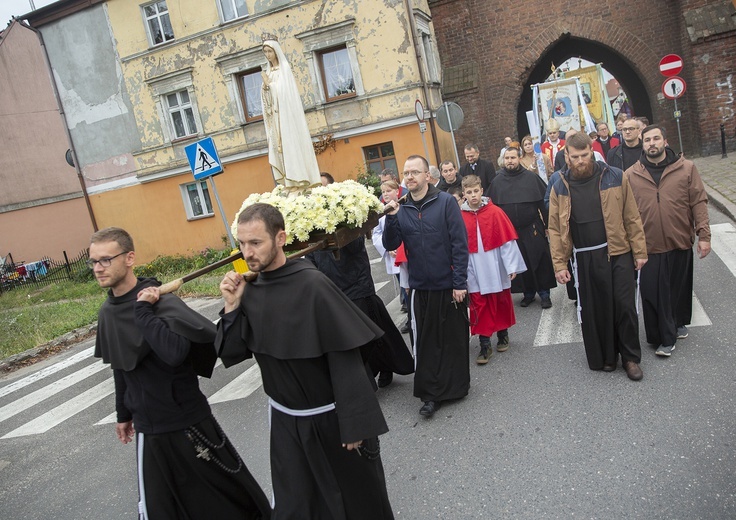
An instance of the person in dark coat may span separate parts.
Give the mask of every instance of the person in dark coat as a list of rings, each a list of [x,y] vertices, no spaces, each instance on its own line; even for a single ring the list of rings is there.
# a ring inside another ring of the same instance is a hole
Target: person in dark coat
[[[459,174],[454,163],[448,160],[441,163],[440,166],[441,177],[442,177],[436,187],[438,190],[446,192],[452,188],[458,188],[462,191],[462,175]]]
[[[283,216],[275,207],[260,202],[245,208],[238,217],[237,237],[245,262],[257,278],[247,284],[243,276],[233,271],[226,274],[220,286],[225,304],[214,345],[226,368],[254,356],[258,362],[270,407],[271,471],[274,494],[273,519],[322,518],[369,520],[392,519],[378,439],[388,428],[361,359],[360,347],[381,337],[384,333],[341,291],[307,259],[287,260],[283,249],[286,239]]]
[[[412,154],[404,164],[404,176],[410,193],[403,206],[394,201],[388,203],[382,243],[387,250],[395,250],[403,243],[408,258],[409,284],[412,290],[411,303],[411,315],[413,319],[415,360],[414,395],[424,401],[419,414],[432,417],[443,401],[462,398],[467,395],[470,386],[468,309],[466,304],[468,253],[467,236],[458,203],[452,196],[429,185],[428,163],[424,157]]]
[[[642,144],[640,136],[641,126],[637,120],[633,119],[627,119],[622,126],[623,142],[609,151],[606,160],[608,164],[623,171],[625,171],[636,163],[640,158],[642,154]]]
[[[545,233],[547,211],[544,201],[546,186],[540,177],[520,166],[518,148],[509,147],[504,155],[505,167],[499,171],[489,190],[490,199],[505,212],[513,224],[519,236],[517,242],[528,270],[512,280],[511,293],[523,293],[521,307],[528,307],[539,293],[542,309],[551,308],[550,289],[556,286],[555,274]]]
[[[383,302],[376,294],[369,260],[365,245],[365,238],[361,236],[335,252],[331,251],[315,251],[306,257],[341,290],[350,300],[385,332],[383,336],[361,347],[361,353],[372,383],[378,374],[378,387],[386,387],[392,382],[394,373],[405,375],[414,373],[414,361],[399,331],[388,313]]]
[[[152,278],[136,278],[133,272],[135,257],[133,241],[127,232],[119,228],[106,228],[92,235],[88,263],[101,287],[109,288],[108,298],[100,308],[95,354],[112,367],[114,374],[117,418],[116,433],[119,440],[126,445],[135,436],[138,455],[139,512],[142,518],[167,519],[193,518],[252,519],[270,518],[271,509],[265,495],[212,415],[207,399],[200,390],[197,376],[211,377],[216,358],[213,344],[216,332],[214,324],[188,307],[174,294],[160,294],[158,281]]]
[[[496,174],[496,170],[492,163],[480,158],[479,146],[475,144],[467,144],[464,149],[464,152],[467,163],[460,168],[460,177],[471,175],[477,175],[481,180],[482,187],[485,193]]]

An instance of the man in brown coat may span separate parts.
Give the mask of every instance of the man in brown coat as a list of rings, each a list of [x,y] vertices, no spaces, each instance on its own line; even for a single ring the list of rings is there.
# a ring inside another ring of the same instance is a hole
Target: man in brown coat
[[[572,258],[575,277],[578,282],[578,317],[581,322],[583,338],[589,367],[593,370],[614,371],[619,354],[628,377],[633,380],[640,380],[644,377],[639,365],[641,356],[636,299],[635,270],[640,270],[647,261],[646,244],[640,217],[628,180],[619,169],[594,160],[591,138],[581,131],[565,141],[570,171],[565,171],[554,184],[551,193],[549,212],[549,236],[551,253],[557,281],[565,284],[570,278],[567,262]]]
[[[647,341],[658,347],[655,354],[669,357],[675,348],[676,340],[685,338],[689,334],[686,325],[690,323],[692,314],[693,266],[692,246],[697,232],[698,238],[697,250],[700,258],[704,258],[710,251],[710,231],[706,192],[697,169],[692,162],[677,154],[668,147],[664,128],[658,125],[649,125],[642,132],[644,156],[624,173],[629,179],[641,216],[645,232],[649,259],[641,275],[641,289],[644,319]]]

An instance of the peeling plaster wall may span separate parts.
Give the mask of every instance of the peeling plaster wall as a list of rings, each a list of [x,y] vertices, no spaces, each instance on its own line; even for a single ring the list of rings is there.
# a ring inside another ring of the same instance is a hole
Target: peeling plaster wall
[[[79,161],[89,186],[133,174],[136,166],[130,154],[140,149],[141,145],[131,103],[128,96],[121,66],[117,56],[104,5],[98,5],[56,21],[41,28],[47,47],[55,78]]]
[[[187,0],[169,4],[169,14],[176,40],[150,48],[139,5],[123,0],[113,0],[107,3],[108,14],[121,60],[126,90],[130,95],[142,149],[133,153],[139,176],[188,165],[183,149],[192,140],[170,143],[167,139],[161,120],[165,117],[160,100],[151,87],[151,80],[190,68],[193,92],[202,126],[200,134],[214,137],[220,156],[225,156],[266,148],[263,123],[241,124],[238,107],[217,59],[261,46],[261,33],[276,33],[294,72],[306,111],[307,120],[313,136],[388,120],[413,114],[415,98],[423,97],[415,55],[407,34],[409,25],[402,0],[326,2],[316,0],[289,2],[248,1],[249,17],[220,25],[216,3]],[[303,44],[294,35],[354,18],[353,31],[358,62],[366,95],[355,99],[319,105]],[[426,2],[420,2],[427,12]]]

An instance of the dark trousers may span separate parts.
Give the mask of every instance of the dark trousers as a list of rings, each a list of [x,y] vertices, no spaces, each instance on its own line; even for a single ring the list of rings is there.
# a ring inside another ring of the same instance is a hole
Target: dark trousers
[[[677,328],[689,323],[692,310],[692,250],[674,250],[665,253],[651,254],[641,273],[641,288],[642,306],[647,342],[655,345],[674,346],[677,338]]]

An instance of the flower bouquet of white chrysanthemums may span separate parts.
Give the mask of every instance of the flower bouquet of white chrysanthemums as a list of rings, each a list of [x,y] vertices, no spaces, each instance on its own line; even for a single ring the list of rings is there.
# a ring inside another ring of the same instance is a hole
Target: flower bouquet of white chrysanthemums
[[[295,195],[293,191],[280,185],[270,192],[259,194],[252,194],[246,199],[236,215],[231,227],[233,236],[237,236],[237,223],[240,213],[247,207],[256,203],[266,203],[278,208],[284,217],[287,236],[287,245],[295,241],[308,242],[311,233],[321,231],[329,234],[334,233],[340,227],[354,229],[359,228],[367,222],[371,213],[382,213],[383,206],[375,195],[365,186],[352,180],[348,180],[323,186],[315,187]]]

